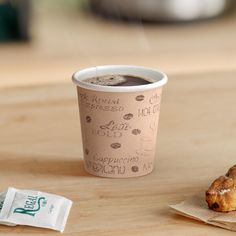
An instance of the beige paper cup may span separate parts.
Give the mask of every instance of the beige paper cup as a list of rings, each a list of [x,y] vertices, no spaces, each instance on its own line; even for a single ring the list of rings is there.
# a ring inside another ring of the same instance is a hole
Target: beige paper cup
[[[156,139],[161,99],[162,87],[167,81],[167,76],[163,73],[159,71],[137,66],[110,65],[108,66],[101,66],[84,69],[73,74],[73,81],[77,86],[78,97],[82,135],[84,158],[84,164],[86,171],[96,176],[116,178],[122,178],[142,176],[152,172],[154,167]],[[104,86],[86,83],[84,80],[92,77],[106,75],[129,75],[141,77],[153,82],[149,84],[134,86]]]

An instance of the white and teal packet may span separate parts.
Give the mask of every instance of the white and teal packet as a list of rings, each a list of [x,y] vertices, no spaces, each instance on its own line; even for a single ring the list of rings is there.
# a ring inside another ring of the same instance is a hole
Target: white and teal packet
[[[26,190],[21,190],[14,188],[10,187],[6,192],[0,193],[0,224],[11,225],[9,226],[22,225],[27,225],[31,226],[47,228],[63,232],[65,227],[68,216],[72,205],[72,201],[66,198],[56,195],[42,192],[38,191]]]
[[[1,192],[0,195],[0,214],[4,203],[7,191],[3,191],[5,192]],[[10,226],[15,226],[16,224],[9,223],[2,221],[0,221],[0,224],[2,224]]]
[[[6,194],[6,192],[1,192],[0,195],[0,212],[1,212],[4,202]]]

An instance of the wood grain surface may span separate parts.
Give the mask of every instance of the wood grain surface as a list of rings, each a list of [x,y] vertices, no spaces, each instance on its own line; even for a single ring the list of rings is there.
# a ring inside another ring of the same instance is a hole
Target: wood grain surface
[[[64,82],[70,78],[72,73],[77,70],[83,68],[96,65],[111,64],[128,64],[159,68],[168,74],[186,74],[216,71],[223,71],[236,70],[236,45],[235,41],[236,35],[235,27],[236,23],[236,8],[231,10],[228,14],[210,20],[180,24],[142,24],[141,22],[131,23],[108,20],[86,12],[78,11],[77,7],[69,8],[61,6],[64,1],[53,0],[49,1],[45,0],[37,1],[33,0],[34,11],[32,13],[31,31],[32,37],[30,43],[22,44],[0,44],[0,87],[6,87],[20,85],[52,84],[58,82]]]
[[[156,167],[153,173],[144,177],[125,179],[110,179],[94,177],[86,173],[83,168],[81,137],[75,87],[70,82],[53,85],[46,85],[4,88],[0,89],[0,189],[3,190],[9,186],[13,186],[18,188],[33,189],[62,195],[74,201],[64,235],[96,236],[111,235],[143,236],[160,235],[234,235],[235,233],[198,222],[175,214],[169,209],[168,204],[175,204],[193,194],[205,190],[214,178],[225,173],[228,168],[236,162],[235,154],[236,120],[235,102],[236,72],[224,72],[170,76],[168,85],[164,88],[158,136],[156,160]],[[0,235],[57,235],[60,233],[49,230],[23,226],[12,227],[0,226]]]

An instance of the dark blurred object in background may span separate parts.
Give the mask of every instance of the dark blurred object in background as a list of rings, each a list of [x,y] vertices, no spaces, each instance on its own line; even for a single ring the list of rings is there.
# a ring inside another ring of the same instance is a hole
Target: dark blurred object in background
[[[30,5],[30,1],[28,0],[0,0],[0,41],[4,41],[4,42],[8,41],[23,40],[29,40],[29,27]]]
[[[111,17],[117,19],[134,20],[151,21],[174,22],[182,22],[196,20],[206,19],[214,17],[219,15],[229,9],[232,3],[232,0],[127,0],[90,0],[91,9],[97,13],[101,13],[105,16]]]

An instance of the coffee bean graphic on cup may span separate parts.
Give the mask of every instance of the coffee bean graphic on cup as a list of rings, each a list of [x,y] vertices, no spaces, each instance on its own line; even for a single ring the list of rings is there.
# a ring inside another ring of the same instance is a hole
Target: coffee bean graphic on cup
[[[138,166],[132,166],[132,168],[131,168],[133,172],[138,172],[139,170]]]
[[[110,145],[113,149],[117,149],[121,147],[121,144],[119,143],[113,143]]]
[[[92,119],[91,118],[90,116],[86,116],[86,122],[89,123],[90,123]]]
[[[123,117],[123,119],[128,120],[132,119],[133,118],[133,114],[129,113],[127,115],[126,113]]]
[[[133,129],[132,132],[132,134],[137,135],[141,133],[141,130],[139,129]]]
[[[144,95],[139,95],[138,96],[137,95],[135,99],[137,100],[135,101],[143,101],[144,99]]]

